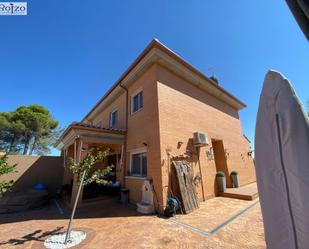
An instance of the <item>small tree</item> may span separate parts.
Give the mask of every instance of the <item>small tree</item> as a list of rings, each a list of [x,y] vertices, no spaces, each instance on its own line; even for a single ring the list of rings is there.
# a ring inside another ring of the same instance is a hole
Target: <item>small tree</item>
[[[6,154],[0,157],[0,176],[2,175],[11,173],[16,172],[15,169],[15,168],[17,165],[18,164],[10,165],[7,162],[7,160],[8,158]],[[4,180],[0,181],[0,197],[2,197],[4,193],[10,190],[13,184],[13,180],[9,181],[5,181]]]
[[[68,167],[77,178],[79,183],[79,187],[78,190],[71,215],[64,243],[66,244],[70,236],[71,228],[72,223],[77,205],[82,186],[84,186],[94,182],[101,185],[106,185],[110,182],[106,180],[105,181],[104,176],[111,172],[113,165],[108,166],[103,169],[98,169],[93,172],[93,166],[103,161],[110,153],[110,148],[103,151],[99,151],[96,155],[93,155],[93,149],[90,149],[87,154],[80,163],[75,163],[73,158],[68,158]]]

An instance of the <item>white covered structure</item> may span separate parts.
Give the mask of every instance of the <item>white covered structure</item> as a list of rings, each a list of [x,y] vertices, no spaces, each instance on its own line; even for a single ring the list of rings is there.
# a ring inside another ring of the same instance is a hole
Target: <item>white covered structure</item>
[[[268,249],[309,249],[309,123],[307,115],[304,111],[291,85],[287,79],[279,73],[274,71],[269,71],[266,76],[261,94],[256,126],[255,143],[256,174],[264,224],[266,241]]]

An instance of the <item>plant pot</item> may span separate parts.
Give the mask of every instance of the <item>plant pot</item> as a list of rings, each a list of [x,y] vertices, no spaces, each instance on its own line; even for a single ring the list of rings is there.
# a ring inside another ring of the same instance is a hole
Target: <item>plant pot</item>
[[[235,171],[234,170],[231,174],[232,181],[233,185],[234,188],[238,188],[239,186],[239,176],[237,172]]]
[[[233,185],[234,188],[238,188],[239,186],[239,175],[231,175],[232,179]]]
[[[216,176],[218,187],[219,192],[225,192],[226,190],[226,178],[223,172],[218,173],[220,172],[218,172]]]
[[[121,194],[121,203],[124,204],[128,204],[129,202],[129,189],[125,188],[123,188],[120,190]]]

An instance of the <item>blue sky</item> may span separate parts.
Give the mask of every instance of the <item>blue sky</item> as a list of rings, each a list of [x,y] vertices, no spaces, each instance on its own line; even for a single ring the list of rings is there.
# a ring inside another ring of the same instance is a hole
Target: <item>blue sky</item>
[[[309,99],[309,48],[308,43],[297,24],[284,1],[240,1],[182,1],[178,0],[160,1],[103,1],[99,0],[85,1],[34,0],[28,2],[28,16],[0,16],[1,31],[0,46],[0,111],[10,111],[21,105],[36,103],[46,106],[63,127],[75,120],[80,120],[115,81],[153,38],[157,38],[201,71],[210,76],[209,66],[215,68],[215,73],[222,86],[249,106],[240,112],[244,133],[253,141],[255,124],[259,95],[265,73],[271,68],[280,71],[291,80],[299,96],[303,102]]]

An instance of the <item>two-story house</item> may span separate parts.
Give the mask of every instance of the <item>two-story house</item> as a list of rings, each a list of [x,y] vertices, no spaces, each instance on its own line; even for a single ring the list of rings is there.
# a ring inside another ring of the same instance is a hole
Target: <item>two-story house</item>
[[[200,72],[168,48],[155,39],[144,50],[111,88],[97,103],[81,121],[73,123],[65,130],[56,146],[62,151],[65,158],[73,157],[78,161],[89,147],[108,147],[113,149],[114,153],[107,162],[115,164],[115,180],[119,181],[123,187],[128,188],[131,202],[135,203],[141,201],[141,186],[146,178],[152,179],[156,197],[155,201],[159,211],[163,211],[168,194],[169,174],[171,162],[174,156],[189,155],[192,168],[195,175],[200,174],[202,181],[195,187],[200,201],[216,196],[215,176],[217,171],[224,171],[227,177],[227,184],[231,187],[230,172],[234,170],[238,171],[241,186],[255,181],[255,172],[253,160],[251,156],[249,142],[243,134],[238,112],[246,105],[226,91],[219,85]],[[194,132],[203,132],[208,134],[209,144],[199,149],[198,155],[192,141]],[[73,180],[73,197],[76,192],[76,181],[67,170],[64,177],[64,183],[69,183]]]

